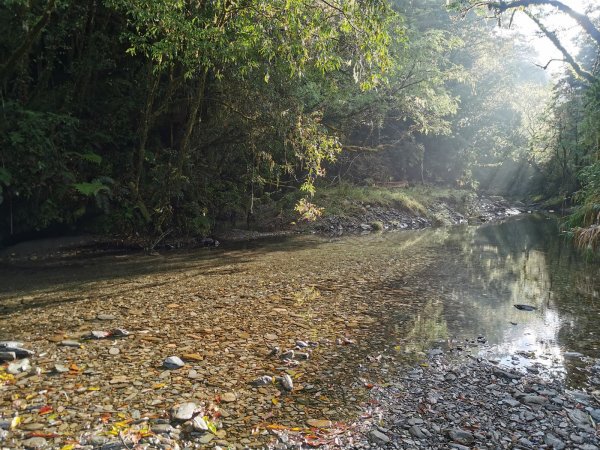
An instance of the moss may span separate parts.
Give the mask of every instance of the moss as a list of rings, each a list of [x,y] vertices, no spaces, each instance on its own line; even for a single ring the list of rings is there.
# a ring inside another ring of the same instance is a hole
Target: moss
[[[374,231],[382,231],[384,230],[384,226],[383,222],[379,221],[374,221],[370,223],[371,226]]]

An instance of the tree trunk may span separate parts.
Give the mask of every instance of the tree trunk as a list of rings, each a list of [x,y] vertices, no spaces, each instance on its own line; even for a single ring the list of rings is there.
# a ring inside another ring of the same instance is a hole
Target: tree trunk
[[[208,71],[206,68],[200,76],[190,107],[189,114],[184,133],[180,143],[177,164],[178,175],[183,173],[185,161],[189,153],[193,131],[198,119],[198,115],[204,99],[205,89]]]
[[[3,85],[13,73],[19,62],[27,53],[44,28],[49,22],[51,15],[55,8],[56,0],[49,0],[49,1],[42,15],[27,35],[20,46],[12,53],[4,65],[0,67],[0,85]]]

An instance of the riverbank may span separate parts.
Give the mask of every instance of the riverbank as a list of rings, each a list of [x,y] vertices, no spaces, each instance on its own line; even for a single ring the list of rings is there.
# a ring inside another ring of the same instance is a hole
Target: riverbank
[[[259,203],[250,227],[239,228],[231,224],[217,224],[212,237],[172,237],[168,234],[161,239],[130,238],[94,235],[68,236],[27,241],[0,250],[0,262],[8,263],[89,256],[115,253],[148,252],[163,252],[176,249],[205,247],[210,248],[220,244],[300,234],[318,234],[333,235],[356,234],[372,232],[409,230],[469,223],[475,225],[499,220],[534,209],[518,202],[512,203],[501,197],[479,195],[472,191],[431,187],[394,188],[372,187],[362,187],[345,184],[337,187],[323,187],[318,190],[314,201],[322,210],[322,215],[313,221],[302,221],[294,211],[296,196],[285,198],[277,202]]]
[[[560,378],[552,378],[542,367],[526,372],[499,366],[497,361],[473,357],[459,357],[432,351],[428,360],[415,367],[406,369],[390,383],[372,388],[372,397],[360,420],[345,430],[330,421],[321,421],[318,428],[308,435],[286,431],[274,431],[280,441],[270,447],[279,450],[295,448],[308,444],[329,445],[340,448],[452,449],[463,450],[472,448],[517,449],[569,449],[597,450],[600,443],[600,386],[586,390],[568,390]],[[588,370],[593,378],[600,376],[600,359],[588,361]]]

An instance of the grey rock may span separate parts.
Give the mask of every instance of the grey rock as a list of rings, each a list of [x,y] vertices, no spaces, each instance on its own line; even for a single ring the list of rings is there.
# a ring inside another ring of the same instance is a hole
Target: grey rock
[[[179,357],[175,356],[172,356],[168,357],[164,360],[163,365],[165,368],[175,370],[173,369],[178,369],[185,366],[185,364]]]
[[[547,433],[544,437],[544,442],[551,447],[555,449],[560,450],[564,449],[566,447],[565,443],[554,435],[550,433]]]
[[[71,347],[81,347],[81,343],[77,341],[71,340],[64,340],[59,343],[60,346]]]
[[[110,335],[110,333],[106,331],[101,331],[95,330],[97,331],[91,331],[89,337],[91,339],[104,339],[109,337]]]
[[[131,333],[131,332],[123,328],[114,328],[110,333],[111,337],[126,337],[132,334]]]
[[[69,368],[64,365],[60,364],[55,364],[54,367],[54,372],[59,373],[65,373],[69,372]]]
[[[390,442],[390,438],[385,434],[378,430],[374,430],[370,431],[368,436],[370,441],[376,444],[386,444]]]
[[[209,429],[208,425],[204,419],[200,416],[195,416],[192,420],[191,424],[194,430],[197,431],[208,431]]]
[[[281,354],[280,358],[283,360],[290,360],[294,359],[295,352],[293,351],[295,350],[288,350]]]
[[[548,398],[539,395],[529,394],[527,395],[526,395],[521,398],[521,402],[527,404],[540,404],[538,405],[544,404],[548,402]]]
[[[264,375],[260,377],[259,377],[250,383],[252,385],[256,387],[264,386],[272,384],[273,380],[272,376]]]
[[[112,314],[106,313],[99,313],[96,317],[97,320],[106,321],[116,320],[116,316]]]
[[[172,416],[173,420],[180,421],[185,421],[190,420],[193,416],[198,407],[195,403],[191,402],[187,402],[181,404],[175,408],[174,408],[172,412]]]
[[[514,408],[520,406],[521,404],[520,402],[514,399],[510,398],[507,398],[502,400],[503,402],[504,403]]]
[[[449,372],[444,375],[444,379],[447,381],[454,381],[458,378],[457,377],[454,373],[450,372]]]
[[[7,372],[10,374],[15,375],[22,372],[26,372],[30,370],[31,369],[31,365],[29,359],[23,359],[21,360],[12,362],[8,365]]]
[[[0,341],[0,352],[14,353],[17,358],[24,358],[29,357],[34,355],[35,353],[34,351],[23,348],[24,343],[16,341]]]
[[[292,378],[287,374],[285,374],[281,377],[280,378],[280,382],[283,388],[287,391],[292,391],[294,386]]]
[[[419,439],[424,439],[428,437],[423,433],[423,432],[420,427],[419,427],[415,425],[409,428],[409,433],[413,436]]]
[[[215,437],[216,436],[210,433],[206,433],[198,439],[198,442],[202,444],[207,444],[211,442]]]
[[[578,409],[567,409],[567,415],[572,422],[579,427],[587,427],[591,426],[590,416],[585,411]]]
[[[17,358],[16,353],[17,352],[9,351],[1,351],[0,354],[0,361],[12,361],[16,359]]]
[[[299,349],[308,347],[310,345],[306,342],[301,340],[297,340],[295,344],[298,349],[299,347]]]
[[[452,429],[448,431],[449,437],[455,442],[460,444],[469,446],[473,443],[475,439],[472,433],[464,430],[458,429]]]
[[[499,378],[503,378],[509,380],[516,380],[521,379],[522,375],[506,371],[498,368],[494,368],[492,372],[495,376]]]
[[[156,434],[166,434],[170,433],[175,429],[169,424],[153,424],[151,427],[152,432]]]
[[[43,448],[47,446],[47,442],[45,438],[39,437],[33,437],[23,441],[22,444],[26,449],[36,449]]]
[[[303,352],[296,352],[294,356],[295,359],[300,360],[308,360],[310,356],[309,353]]]
[[[119,354],[120,353],[120,349],[117,347],[111,347],[109,350],[109,354],[113,356],[115,356]]]

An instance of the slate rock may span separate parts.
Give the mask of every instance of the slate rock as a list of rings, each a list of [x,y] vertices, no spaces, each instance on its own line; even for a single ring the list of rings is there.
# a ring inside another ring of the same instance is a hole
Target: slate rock
[[[525,311],[533,311],[537,309],[536,307],[530,305],[522,304],[515,304],[514,307],[520,310]]]
[[[0,351],[0,361],[12,361],[16,359],[17,357],[15,352],[9,351],[11,352],[6,351],[2,351],[1,353]]]
[[[475,438],[474,438],[473,434],[467,431],[459,429],[452,429],[448,431],[449,437],[455,442],[464,445],[470,445],[474,442]]]
[[[386,444],[390,442],[390,438],[385,434],[378,430],[374,430],[370,431],[368,436],[370,441],[376,444]]]
[[[561,450],[565,448],[566,447],[565,443],[554,435],[550,433],[547,433],[544,437],[544,442],[549,446],[554,449]]]

